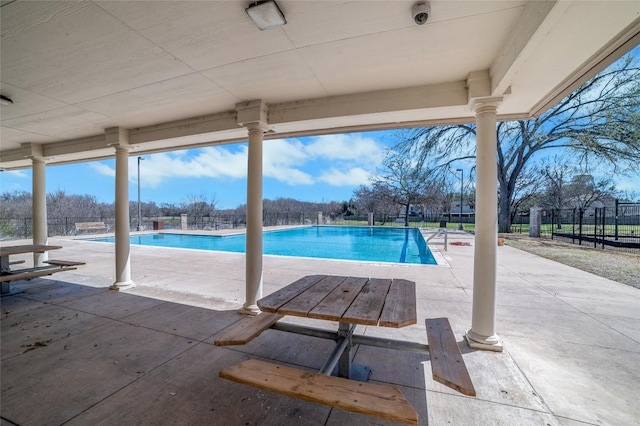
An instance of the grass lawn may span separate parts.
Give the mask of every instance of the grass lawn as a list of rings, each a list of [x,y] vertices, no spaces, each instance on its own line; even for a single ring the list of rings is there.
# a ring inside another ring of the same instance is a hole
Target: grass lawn
[[[608,249],[595,249],[556,240],[533,238],[518,234],[501,234],[505,239],[505,244],[585,271],[640,289],[640,254],[627,253]]]

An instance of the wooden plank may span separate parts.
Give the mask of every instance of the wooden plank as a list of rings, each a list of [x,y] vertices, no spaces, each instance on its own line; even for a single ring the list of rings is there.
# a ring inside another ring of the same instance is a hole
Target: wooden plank
[[[379,326],[392,327],[397,328],[406,326],[417,323],[416,302],[416,295],[415,282],[401,279],[394,279],[390,287],[380,319]]]
[[[351,306],[343,316],[342,321],[354,324],[373,325],[377,325],[382,311],[389,288],[391,284],[391,279],[381,279],[371,278],[361,291],[356,299]]]
[[[307,314],[311,318],[339,321],[343,315],[349,308],[368,280],[367,278],[348,277],[314,308]]]
[[[433,319],[425,319],[433,379],[466,395],[471,396],[476,396],[476,392],[463,359],[449,322],[447,318],[437,318]]]
[[[65,271],[74,270],[78,268],[72,267],[61,268],[57,267],[52,267],[47,269],[41,269],[33,271],[12,273],[10,274],[0,276],[0,282],[4,282],[22,280],[29,279],[42,276],[51,275],[58,272]]]
[[[77,261],[59,260],[55,259],[51,259],[43,262],[51,265],[67,267],[70,266],[75,266],[84,265],[87,263],[85,262]]]
[[[334,276],[325,276],[325,277],[296,296],[278,309],[278,313],[286,315],[290,315],[306,317],[310,311],[314,308],[332,291],[342,282],[348,277]]]
[[[61,249],[63,246],[41,245],[33,245],[27,244],[29,245],[8,246],[4,246],[0,247],[0,256],[7,256],[16,254],[31,253],[42,253],[49,250]]]
[[[272,313],[262,313],[255,316],[248,316],[238,321],[226,328],[215,337],[214,344],[217,346],[242,345],[247,343],[259,335],[265,330],[272,326],[276,322],[284,316]]]
[[[236,365],[225,368],[218,373],[220,377],[266,390],[312,402],[339,408],[345,410],[412,425],[418,425],[418,416],[413,408],[398,389],[390,386],[359,382],[342,378],[323,375],[294,368],[251,359]]]
[[[288,302],[302,291],[303,291],[325,277],[324,275],[309,275],[311,276],[306,276],[283,288],[257,301],[257,305],[262,311],[274,313],[283,305]]]

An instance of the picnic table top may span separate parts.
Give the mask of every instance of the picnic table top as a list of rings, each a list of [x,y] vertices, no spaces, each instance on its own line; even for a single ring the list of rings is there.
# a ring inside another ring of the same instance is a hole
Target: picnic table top
[[[311,275],[302,278],[287,286],[259,300],[257,304],[262,311],[288,315],[335,321],[353,324],[374,325],[398,328],[417,323],[415,283],[407,280],[318,275]]]
[[[27,245],[5,246],[0,247],[0,256],[7,256],[16,254],[31,253],[40,253],[51,250],[59,249],[63,246],[45,245],[25,244]]]

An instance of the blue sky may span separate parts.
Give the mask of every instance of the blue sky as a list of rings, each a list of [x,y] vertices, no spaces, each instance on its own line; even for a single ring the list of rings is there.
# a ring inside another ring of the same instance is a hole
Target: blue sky
[[[263,169],[263,197],[271,199],[282,197],[315,202],[343,201],[350,199],[358,186],[369,183],[369,178],[381,164],[386,149],[396,144],[400,136],[400,131],[379,131],[375,132],[342,134],[297,138],[268,140],[264,142]],[[216,201],[218,209],[234,208],[246,202],[247,143],[239,143],[204,148],[145,155],[141,165],[141,201],[148,202],[180,204],[194,198]],[[90,194],[102,202],[110,203],[114,201],[115,181],[115,159],[101,161],[64,165],[51,165],[46,168],[47,193],[63,190],[68,194]],[[6,171],[0,174],[0,192],[31,191],[31,169],[16,171]],[[137,201],[137,155],[129,158],[129,196],[132,201]],[[615,176],[618,190],[640,191],[640,174],[633,176]],[[464,168],[466,177],[473,165],[472,161],[452,168]]]
[[[286,197],[307,201],[321,202],[348,200],[358,186],[368,183],[368,178],[380,164],[385,154],[385,149],[397,142],[397,131],[380,131],[376,132],[342,134],[297,138],[268,140],[264,142],[263,155],[263,197],[272,199]],[[145,202],[168,203],[180,203],[195,197],[216,200],[218,209],[234,208],[246,201],[247,143],[238,143],[204,148],[145,155],[140,167],[141,200]],[[112,202],[114,198],[115,159],[102,161],[64,165],[49,165],[46,170],[47,193],[62,190],[69,194],[91,194],[102,202]],[[0,184],[2,192],[31,191],[31,169],[2,172]],[[129,196],[132,201],[137,200],[137,155],[129,158]]]

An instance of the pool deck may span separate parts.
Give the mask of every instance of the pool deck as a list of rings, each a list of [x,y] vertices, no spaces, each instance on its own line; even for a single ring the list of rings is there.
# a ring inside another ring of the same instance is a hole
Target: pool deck
[[[245,346],[214,347],[214,335],[239,317],[236,312],[244,300],[244,254],[137,246],[131,246],[132,277],[138,287],[125,292],[108,291],[115,274],[113,245],[62,238],[50,238],[49,243],[65,247],[50,254],[51,258],[86,261],[88,265],[51,277],[11,283],[12,294],[1,298],[1,392],[0,425],[177,424],[206,425],[387,425],[392,423],[267,392],[217,378],[218,370],[251,357],[286,363],[302,368],[319,369],[332,345],[330,341],[269,330]],[[506,345],[502,353],[477,351],[460,344],[478,397],[467,397],[431,380],[429,355],[360,346],[353,361],[372,367],[371,381],[399,387],[419,413],[421,425],[636,425],[640,423],[640,290],[505,246],[498,248],[498,291],[497,330]],[[303,276],[315,274],[402,278],[417,282],[418,324],[397,330],[358,326],[357,332],[425,343],[424,318],[448,316],[459,342],[471,323],[474,235],[452,232],[448,241],[470,242],[471,246],[452,246],[440,253],[447,265],[405,265],[264,256],[264,295]],[[22,244],[31,241],[10,241],[2,245]]]

